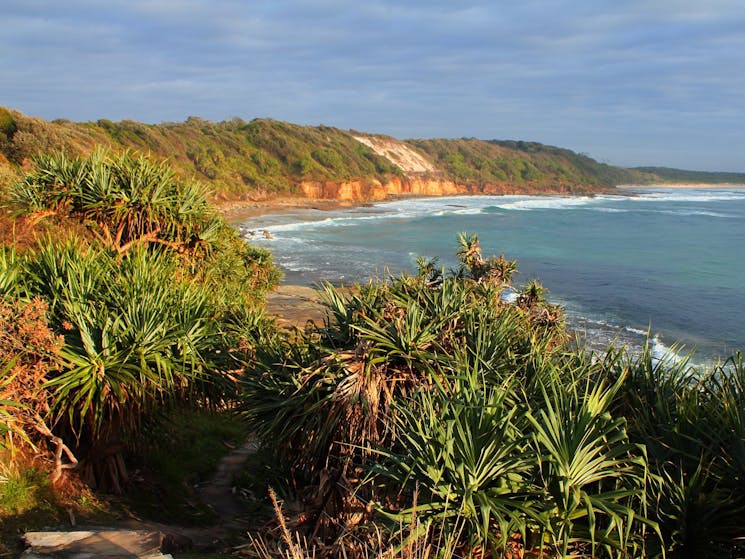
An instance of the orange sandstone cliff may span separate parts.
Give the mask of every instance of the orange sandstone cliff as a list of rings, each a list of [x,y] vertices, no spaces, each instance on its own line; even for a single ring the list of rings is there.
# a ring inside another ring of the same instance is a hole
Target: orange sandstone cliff
[[[559,183],[534,189],[526,188],[523,184],[519,189],[507,182],[476,185],[459,184],[446,178],[433,162],[426,156],[405,143],[390,137],[354,135],[355,139],[374,150],[378,155],[387,159],[404,173],[402,177],[394,177],[385,182],[377,180],[325,181],[303,181],[298,184],[305,197],[314,200],[332,200],[347,202],[377,201],[399,196],[446,196],[476,194],[545,193],[561,193],[570,191],[570,187]]]

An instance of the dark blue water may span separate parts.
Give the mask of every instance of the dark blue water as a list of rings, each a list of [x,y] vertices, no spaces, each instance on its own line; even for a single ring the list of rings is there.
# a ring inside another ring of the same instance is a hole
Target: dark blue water
[[[280,214],[263,216],[241,226],[245,230],[269,229],[274,239],[253,238],[270,248],[285,271],[288,283],[313,283],[324,279],[349,282],[412,269],[416,256],[439,256],[446,267],[454,266],[458,232],[466,231],[478,234],[485,255],[502,253],[519,261],[518,284],[537,276],[550,291],[552,299],[566,307],[572,325],[594,344],[638,344],[649,330],[660,352],[678,342],[685,345],[684,351],[696,349],[698,360],[713,360],[745,347],[745,187],[713,189],[627,189],[617,196],[581,197],[460,197],[406,200],[335,211],[297,210]]]

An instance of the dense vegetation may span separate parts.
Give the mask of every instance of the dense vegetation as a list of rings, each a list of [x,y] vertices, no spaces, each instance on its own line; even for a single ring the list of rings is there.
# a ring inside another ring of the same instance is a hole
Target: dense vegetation
[[[320,554],[372,556],[381,550],[381,530],[394,534],[386,545],[401,546],[403,557],[742,557],[745,527],[745,367],[740,354],[711,372],[691,370],[685,362],[657,361],[648,350],[636,357],[612,349],[602,356],[579,351],[562,329],[561,310],[545,302],[541,286],[534,281],[510,303],[503,297],[516,266],[503,258],[482,259],[476,237],[461,237],[460,269],[447,276],[432,262],[420,262],[419,274],[371,282],[346,293],[327,285],[324,292],[331,319],[322,327],[308,330],[300,339],[269,346],[259,373],[244,377],[244,413],[277,463],[287,465],[285,492],[306,506],[292,524],[312,535],[325,537]],[[312,553],[294,546],[295,557]]]
[[[0,151],[7,161],[17,165],[38,154],[61,150],[73,155],[87,154],[100,144],[116,149],[134,149],[169,161],[183,176],[194,177],[211,186],[213,192],[221,197],[233,198],[245,195],[263,197],[280,194],[298,194],[297,184],[302,180],[346,180],[355,178],[384,180],[400,172],[387,160],[377,155],[346,132],[325,126],[310,127],[264,119],[256,119],[250,122],[235,118],[229,121],[214,123],[193,117],[182,123],[145,124],[133,121],[112,122],[107,120],[83,123],[58,120],[51,122],[25,116],[18,112],[0,108]]]
[[[641,172],[655,175],[661,182],[699,184],[724,184],[728,183],[737,184],[745,184],[745,173],[723,172],[706,172],[685,170],[662,167],[639,167],[635,169]]]
[[[610,348],[605,354],[589,354],[566,333],[561,309],[547,302],[544,288],[534,280],[517,293],[510,284],[518,265],[502,257],[484,258],[475,235],[459,237],[459,267],[447,273],[435,261],[420,260],[417,273],[343,289],[323,287],[328,320],[295,333],[279,332],[263,312],[263,297],[279,281],[269,253],[247,245],[211,208],[204,183],[183,179],[184,173],[231,184],[238,175],[245,186],[275,193],[299,180],[395,176],[400,172],[343,131],[258,120],[214,124],[195,119],[172,125],[47,122],[0,110],[0,149],[10,163],[3,168],[5,213],[0,224],[0,519],[21,509],[21,487],[34,485],[49,495],[77,479],[94,488],[126,493],[131,466],[146,464],[175,479],[177,465],[203,475],[215,463],[186,452],[190,436],[206,438],[197,452],[214,455],[214,441],[241,437],[244,427],[223,416],[204,421],[193,412],[235,409],[259,439],[271,474],[251,488],[264,495],[269,481],[292,506],[291,529],[310,538],[304,546],[291,537],[277,504],[285,540],[262,553],[295,558],[316,553],[330,556],[471,557],[742,557],[745,549],[745,366],[740,354],[710,371]],[[527,185],[552,184],[567,190],[621,180],[616,170],[565,150],[530,143],[418,140],[410,143],[442,165],[444,176],[481,185],[496,181]],[[147,147],[160,156],[172,149],[177,172],[157,158],[92,147],[97,141],[114,146]],[[160,484],[152,495],[169,497],[185,484]],[[162,429],[165,415],[182,427]],[[184,522],[183,510],[165,513]]]
[[[17,111],[0,108],[0,187],[17,178],[19,166],[39,154],[62,151],[71,156],[90,154],[100,144],[117,150],[133,149],[168,161],[182,177],[193,177],[210,186],[216,199],[265,198],[280,195],[302,195],[299,185],[302,181],[341,181],[384,182],[404,174],[396,164],[354,139],[352,132],[325,126],[311,127],[264,119],[246,122],[238,118],[216,123],[193,117],[182,123],[145,124],[127,120],[116,123],[106,120],[82,123],[59,120],[50,122],[24,115]],[[456,140],[410,140],[406,144],[430,159],[437,170],[432,177],[453,180],[476,192],[490,185],[494,191],[572,191],[598,189],[622,183],[650,181],[651,177],[644,173],[601,164],[586,156],[562,149],[529,142],[503,142],[460,139]]]
[[[0,318],[3,322],[0,349],[0,414],[5,418],[0,445],[12,449],[19,443],[53,450],[54,480],[61,478],[63,469],[76,468],[90,485],[120,492],[128,476],[122,453],[136,443],[144,421],[174,406],[220,407],[233,398],[241,365],[253,352],[254,339],[265,326],[262,297],[279,279],[268,252],[250,247],[208,206],[203,185],[178,179],[167,165],[127,152],[117,154],[100,151],[87,158],[69,158],[62,154],[36,157],[33,168],[13,187],[8,201],[18,217],[4,217],[13,224],[0,251]]]
[[[599,163],[587,156],[564,149],[532,142],[512,141],[483,141],[475,139],[453,140],[408,140],[411,144],[430,156],[449,178],[464,184],[475,184],[481,186],[505,183],[514,187],[522,185],[526,188],[551,186],[553,190],[577,191],[623,184],[648,182],[652,178],[643,173]]]

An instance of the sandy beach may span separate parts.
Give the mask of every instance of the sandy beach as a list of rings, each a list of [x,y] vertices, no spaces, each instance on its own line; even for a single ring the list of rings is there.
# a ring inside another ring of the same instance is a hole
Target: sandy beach
[[[249,218],[271,213],[292,209],[307,209],[332,210],[341,207],[348,207],[365,203],[347,203],[334,200],[314,200],[303,197],[280,197],[260,200],[218,201],[213,202],[217,210],[228,222],[237,223]]]
[[[310,321],[313,327],[322,327],[327,314],[326,309],[320,302],[318,292],[312,287],[296,285],[281,285],[267,295],[267,313],[277,317],[280,327],[291,329],[296,328],[303,330]]]

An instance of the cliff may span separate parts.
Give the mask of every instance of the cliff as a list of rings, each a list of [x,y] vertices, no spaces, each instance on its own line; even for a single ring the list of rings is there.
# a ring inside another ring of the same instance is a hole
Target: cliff
[[[14,179],[22,168],[28,166],[35,155],[42,152],[63,151],[73,154],[85,154],[102,145],[116,150],[133,149],[166,159],[183,176],[197,179],[211,186],[214,200],[259,200],[290,196],[347,201],[379,200],[390,196],[411,195],[441,195],[485,193],[540,193],[600,191],[622,183],[645,181],[648,176],[636,171],[607,166],[571,151],[533,143],[484,141],[475,139],[402,141],[394,138],[323,126],[311,127],[265,119],[257,119],[247,122],[238,118],[216,123],[193,117],[181,123],[144,124],[132,121],[112,122],[107,120],[79,123],[62,120],[49,121],[27,116],[15,110],[0,108],[0,186]]]

